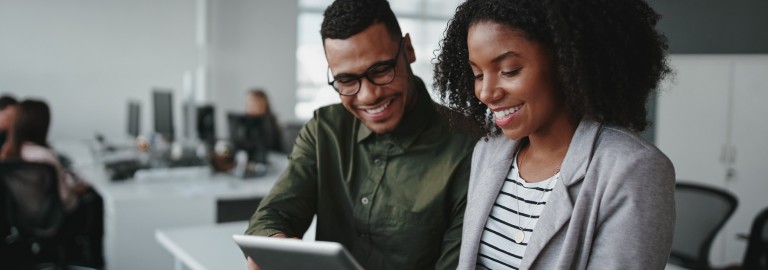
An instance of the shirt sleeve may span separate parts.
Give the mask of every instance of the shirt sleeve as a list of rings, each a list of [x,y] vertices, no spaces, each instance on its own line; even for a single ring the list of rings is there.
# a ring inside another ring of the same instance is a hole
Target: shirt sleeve
[[[316,143],[317,121],[315,117],[301,130],[297,138],[292,152],[289,156],[289,165],[279,178],[267,197],[263,200],[255,213],[250,220],[249,227],[245,233],[250,235],[269,236],[280,233],[285,234],[289,237],[302,237],[310,225],[316,212],[317,198],[317,180]]]
[[[451,206],[447,229],[446,229],[441,246],[441,254],[434,268],[440,270],[456,269],[458,265],[462,234],[462,230],[467,199],[467,193],[470,171],[471,155],[468,154],[459,164],[452,180],[452,189],[449,197],[452,201]]]
[[[675,178],[674,169],[669,159],[656,156],[647,156],[629,163],[626,167],[608,175],[600,175],[613,178],[604,191],[605,196],[600,207],[599,228],[595,232],[594,241],[587,269],[655,269],[664,270],[671,249],[676,215],[674,196]]]

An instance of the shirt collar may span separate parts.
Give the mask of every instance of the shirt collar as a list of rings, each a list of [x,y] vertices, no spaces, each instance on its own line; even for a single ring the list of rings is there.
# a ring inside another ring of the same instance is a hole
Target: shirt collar
[[[394,144],[403,149],[407,148],[430,123],[436,114],[435,106],[429,94],[423,81],[418,77],[414,75],[414,82],[416,90],[418,94],[417,102],[412,110],[403,116],[400,123],[393,132],[385,135],[391,138]],[[365,125],[361,123],[358,129],[357,142],[359,143],[375,134],[374,132]]]

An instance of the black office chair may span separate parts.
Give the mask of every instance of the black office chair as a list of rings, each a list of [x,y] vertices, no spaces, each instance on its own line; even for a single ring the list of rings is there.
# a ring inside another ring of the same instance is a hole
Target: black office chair
[[[717,234],[734,212],[738,204],[736,197],[725,190],[694,184],[683,183],[677,182],[675,190],[676,210],[677,216],[672,248],[669,263],[677,265],[693,270],[707,270],[712,269],[709,263],[709,255],[713,240]]]
[[[747,249],[742,266],[742,270],[768,270],[768,208],[764,208],[755,219],[752,226],[749,238]]]
[[[56,268],[66,265],[66,256],[65,243],[73,238],[61,230],[66,215],[60,198],[57,174],[56,170],[52,165],[40,163],[32,163],[16,160],[0,162],[0,198],[3,202],[5,217],[4,227],[11,229],[3,234],[3,258],[2,263],[11,269],[27,269],[44,262],[54,263]]]

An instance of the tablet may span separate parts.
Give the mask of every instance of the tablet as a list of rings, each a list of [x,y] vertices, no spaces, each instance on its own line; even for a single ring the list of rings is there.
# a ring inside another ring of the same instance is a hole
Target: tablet
[[[322,241],[308,242],[296,239],[275,238],[259,236],[239,235],[232,235],[235,241],[246,255],[251,257],[262,270],[295,270],[318,269],[359,270],[364,270],[355,260],[347,250],[341,244],[334,242],[326,242]]]

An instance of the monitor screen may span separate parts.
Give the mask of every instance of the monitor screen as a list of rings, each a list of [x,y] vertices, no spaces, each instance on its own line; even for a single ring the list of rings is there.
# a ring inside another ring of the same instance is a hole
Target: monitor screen
[[[247,152],[250,160],[253,161],[265,163],[268,150],[265,143],[264,117],[254,117],[230,113],[227,117],[228,119],[230,135],[230,140],[236,150],[243,150]]]
[[[174,139],[173,110],[172,95],[171,91],[154,90],[153,95],[155,132],[163,135],[170,140]]]
[[[196,120],[197,133],[200,140],[206,142],[211,143],[215,142],[215,111],[213,105],[207,105],[205,106],[201,106],[197,108]]]
[[[129,135],[134,138],[138,136],[140,132],[139,128],[140,118],[140,104],[136,102],[129,102],[128,107],[128,125],[127,130]]]

